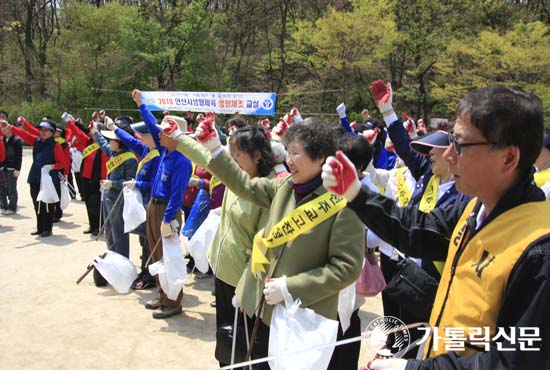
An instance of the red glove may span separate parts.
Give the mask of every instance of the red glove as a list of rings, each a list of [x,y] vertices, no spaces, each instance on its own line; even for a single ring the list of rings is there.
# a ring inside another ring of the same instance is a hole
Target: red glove
[[[379,129],[377,128],[375,128],[371,130],[366,130],[362,132],[363,137],[372,145],[376,140],[377,137],[379,133]]]
[[[359,192],[361,185],[358,178],[357,171],[353,163],[340,150],[336,152],[336,157],[331,156],[327,158],[322,168],[322,177],[325,188],[331,192],[344,197],[349,201],[353,200]]]
[[[303,119],[297,107],[295,106],[291,109],[290,114],[292,116],[294,124],[295,123],[299,123],[303,122]]]
[[[355,125],[356,127],[357,121],[356,122],[355,120],[351,122],[350,125],[351,128],[354,129]]]
[[[19,116],[17,119],[17,123],[18,122],[21,124],[27,124],[31,125],[30,124],[23,116]]]
[[[221,142],[218,135],[217,131],[215,127],[215,113],[209,112],[205,114],[205,118],[199,125],[196,131],[196,139],[208,149],[212,153],[216,152],[221,146]]]
[[[390,82],[386,84],[381,80],[376,80],[371,85],[371,93],[376,104],[383,115],[387,115],[393,111],[392,102],[393,94]]]
[[[204,114],[200,113],[199,113],[196,118],[196,121],[199,123],[203,122],[203,121],[205,118]]]
[[[106,114],[104,110],[100,110],[99,115],[101,119],[104,119],[105,118],[105,114]]]
[[[272,133],[280,138],[284,135],[287,130],[289,126],[286,121],[282,118],[281,117],[279,122],[273,130]]]
[[[92,122],[98,122],[99,120],[99,113],[96,111],[95,110],[92,114]]]
[[[170,115],[170,111],[164,111],[162,112],[163,116],[167,116]]]

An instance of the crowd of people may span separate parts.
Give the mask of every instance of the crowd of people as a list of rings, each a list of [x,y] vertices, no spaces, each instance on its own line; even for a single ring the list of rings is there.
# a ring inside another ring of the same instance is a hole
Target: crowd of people
[[[317,315],[339,322],[337,340],[359,337],[362,325],[358,313],[366,298],[382,293],[384,315],[397,318],[410,329],[410,343],[424,342],[390,359],[401,348],[389,341],[370,364],[359,364],[360,340],[335,347],[328,369],[357,369],[362,365],[374,370],[463,369],[550,369],[550,356],[544,345],[550,340],[550,323],[545,312],[550,306],[550,227],[543,220],[550,216],[550,130],[544,128],[542,105],[537,97],[519,90],[495,86],[471,91],[459,103],[454,120],[415,121],[414,112],[394,113],[392,85],[376,80],[370,90],[382,119],[373,118],[366,109],[361,112],[362,122],[349,122],[345,102],[335,107],[341,124],[332,124],[316,117],[303,118],[295,106],[274,125],[267,118],[251,124],[238,115],[219,125],[213,112],[182,117],[165,112],[159,121],[144,105],[139,89],[130,93],[140,112],[142,121],[136,122],[130,117],[109,118],[104,111],[94,113],[89,125],[65,112],[62,125],[47,116],[34,125],[21,116],[11,125],[7,112],[0,111],[0,213],[7,217],[17,213],[17,184],[22,162],[22,142],[32,147],[32,162],[27,180],[36,216],[36,230],[30,234],[43,238],[52,236],[54,224],[63,218],[62,188],[67,185],[71,197],[85,202],[89,228],[83,232],[95,237],[104,232],[107,249],[127,258],[135,247],[130,245],[130,232],[125,231],[121,203],[123,189],[139,189],[146,209],[146,221],[131,232],[139,236],[141,267],[132,289],[158,289],[155,298],[145,304],[155,319],[165,319],[182,313],[183,290],[175,297],[169,297],[147,266],[163,259],[162,240],[176,236],[190,220],[201,189],[208,191],[210,210],[221,218],[208,251],[209,273],[214,277],[216,321],[216,358],[222,368],[236,359],[228,358],[222,331],[229,325],[235,331],[235,323],[250,328],[248,354],[253,359],[268,357],[273,309],[296,299]],[[463,349],[449,349],[448,328],[462,328]],[[42,195],[45,175],[57,192],[58,201],[45,201]],[[432,329],[429,339],[415,324],[428,322]],[[93,278],[98,287],[109,284],[96,270]],[[378,273],[386,283],[375,287],[372,275]],[[485,343],[474,335],[480,329],[486,330]],[[270,369],[267,361],[254,365],[255,369]],[[235,322],[236,306],[241,314]]]

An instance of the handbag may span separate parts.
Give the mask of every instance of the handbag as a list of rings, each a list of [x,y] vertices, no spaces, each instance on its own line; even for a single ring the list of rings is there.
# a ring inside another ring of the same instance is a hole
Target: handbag
[[[397,262],[397,271],[387,285],[383,293],[390,299],[401,303],[402,308],[410,314],[415,316],[415,321],[425,322],[429,320],[439,282],[414,262],[408,258],[404,258]]]
[[[371,256],[376,257],[373,252],[372,254],[368,254],[365,260],[365,263],[356,284],[356,293],[362,296],[369,297],[374,297],[386,288],[386,282],[383,275],[382,271],[375,258],[368,258]]]

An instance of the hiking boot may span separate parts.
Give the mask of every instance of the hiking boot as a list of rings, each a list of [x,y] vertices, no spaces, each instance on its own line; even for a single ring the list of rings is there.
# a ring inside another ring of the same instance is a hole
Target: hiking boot
[[[154,300],[149,301],[145,304],[145,308],[151,310],[156,310],[161,308],[162,307],[162,303],[160,299],[158,298],[152,299]]]
[[[178,306],[170,307],[162,307],[156,311],[152,314],[153,318],[158,319],[165,319],[182,313],[182,307],[183,306],[179,305]]]

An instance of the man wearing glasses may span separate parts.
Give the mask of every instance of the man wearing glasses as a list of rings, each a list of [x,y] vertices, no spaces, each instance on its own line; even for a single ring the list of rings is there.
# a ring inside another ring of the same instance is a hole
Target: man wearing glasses
[[[458,191],[475,198],[453,208],[435,209],[429,214],[410,207],[399,208],[390,200],[362,188],[348,159],[342,154],[328,158],[323,168],[324,183],[328,190],[347,198],[348,204],[368,227],[386,241],[410,255],[430,259],[447,259],[430,319],[430,325],[439,330],[427,340],[422,360],[389,359],[372,361],[369,368],[377,370],[460,369],[550,369],[550,352],[545,347],[550,340],[550,279],[550,206],[543,193],[533,182],[533,165],[543,145],[543,117],[540,99],[519,90],[496,86],[472,91],[463,98],[457,107],[454,131],[449,134],[451,144],[444,154]],[[377,104],[385,116],[393,116],[391,85],[385,85],[383,90],[374,84],[371,88]],[[461,351],[450,350],[448,328],[461,329],[464,347]]]

